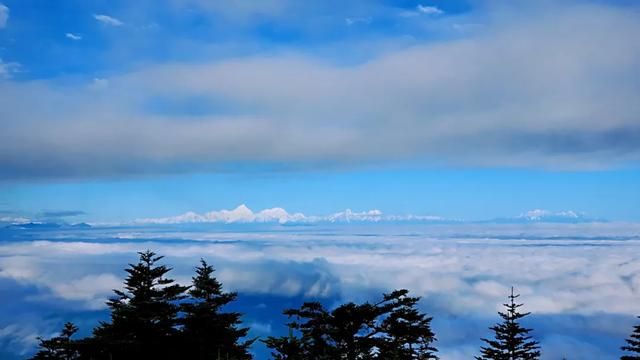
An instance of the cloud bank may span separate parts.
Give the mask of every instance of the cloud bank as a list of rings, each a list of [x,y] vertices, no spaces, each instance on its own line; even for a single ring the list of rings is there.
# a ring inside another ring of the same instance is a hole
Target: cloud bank
[[[0,243],[0,286],[13,289],[34,288],[34,292],[19,298],[30,310],[52,304],[58,309],[70,308],[91,311],[103,308],[105,299],[124,276],[122,265],[134,261],[136,250],[150,248],[168,257],[165,261],[173,267],[172,276],[181,282],[187,283],[199,258],[204,257],[217,267],[216,274],[228,289],[240,291],[241,297],[259,296],[266,301],[271,298],[319,298],[336,303],[350,300],[363,301],[382,291],[405,287],[423,298],[420,306],[433,315],[443,359],[469,358],[476,354],[481,336],[485,336],[510,286],[516,286],[535,322],[535,337],[543,343],[546,358],[556,358],[566,351],[572,353],[588,346],[590,350],[582,359],[615,359],[620,345],[640,310],[637,299],[640,295],[639,226],[635,224],[598,224],[466,225],[360,227],[352,225],[304,228],[270,228],[259,231],[195,231],[180,227],[158,233],[143,227],[104,228],[76,232],[68,230],[38,233],[38,238],[52,239],[31,241],[34,232],[18,232],[14,240]],[[272,331],[280,331],[285,318],[277,317],[259,322],[272,325]],[[11,321],[15,315],[0,316],[0,328],[15,326]],[[40,329],[14,333],[43,334]]]
[[[481,29],[463,37],[393,49],[356,64],[343,64],[299,50],[187,63],[152,64],[108,78],[107,86],[95,87],[92,83],[59,85],[58,79],[0,83],[0,117],[4,130],[0,136],[0,177],[5,179],[50,177],[57,178],[128,176],[138,174],[202,171],[239,171],[258,164],[263,168],[298,170],[392,164],[399,162],[428,165],[525,167],[563,170],[615,168],[637,164],[640,159],[640,86],[636,80],[640,66],[640,23],[634,10],[604,5],[563,5],[557,6],[529,6],[526,17],[508,7],[491,10]],[[119,23],[101,16],[109,24]]]

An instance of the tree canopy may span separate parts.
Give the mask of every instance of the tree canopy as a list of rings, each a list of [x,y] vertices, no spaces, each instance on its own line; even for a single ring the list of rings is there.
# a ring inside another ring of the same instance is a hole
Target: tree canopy
[[[300,334],[296,337],[292,333],[284,337],[270,337],[264,341],[273,352],[274,359],[307,359],[311,360],[338,359],[354,360],[361,359],[438,359],[435,355],[436,349],[432,346],[436,339],[430,327],[431,318],[415,309],[419,298],[408,296],[408,290],[398,290],[388,294],[384,294],[382,300],[376,303],[365,303],[361,304],[349,303],[341,305],[331,311],[327,310],[318,302],[307,302],[297,309],[289,309],[283,312],[293,320],[287,325]]]

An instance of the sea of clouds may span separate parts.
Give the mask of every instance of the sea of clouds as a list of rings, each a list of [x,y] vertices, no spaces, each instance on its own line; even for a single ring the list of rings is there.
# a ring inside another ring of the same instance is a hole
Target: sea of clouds
[[[120,288],[126,264],[136,262],[136,251],[151,249],[166,256],[165,263],[173,267],[172,277],[187,284],[200,257],[205,258],[217,268],[216,274],[226,288],[240,292],[240,301],[234,306],[245,314],[245,321],[255,337],[285,333],[282,309],[312,298],[319,299],[330,307],[342,302],[374,300],[384,291],[404,287],[422,297],[421,308],[433,316],[441,359],[467,359],[477,354],[481,337],[491,336],[487,328],[498,320],[496,313],[513,285],[520,294],[526,311],[533,312],[525,324],[534,328],[534,335],[543,345],[543,359],[557,359],[565,355],[582,359],[615,359],[640,310],[640,223],[522,223],[396,224],[383,223],[281,224],[272,222],[244,224],[195,223],[63,228],[29,228],[11,227],[0,230],[0,346],[2,358],[23,358],[33,351],[37,336],[50,336],[67,320],[77,321],[85,335],[100,320],[108,318],[104,303],[115,288]],[[259,343],[255,348],[257,359],[266,358],[267,352]]]

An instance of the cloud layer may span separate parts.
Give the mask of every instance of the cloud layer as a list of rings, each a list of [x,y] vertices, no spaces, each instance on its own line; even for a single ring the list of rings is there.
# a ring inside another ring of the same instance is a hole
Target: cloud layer
[[[36,291],[20,299],[34,316],[43,316],[34,310],[53,303],[59,309],[71,308],[92,311],[103,308],[104,301],[124,275],[122,265],[135,260],[135,251],[150,248],[168,257],[166,262],[173,267],[172,276],[181,282],[188,283],[194,266],[202,256],[216,266],[218,276],[227,288],[240,291],[241,297],[286,298],[311,297],[333,302],[368,299],[382,291],[405,287],[423,298],[421,306],[436,317],[435,325],[444,360],[468,358],[477,353],[479,337],[486,335],[486,328],[496,321],[496,313],[510,286],[516,286],[535,324],[535,336],[543,343],[546,359],[556,358],[566,351],[573,353],[586,346],[591,349],[582,359],[616,359],[618,347],[629,331],[635,315],[639,313],[640,279],[638,224],[600,224],[569,224],[491,225],[485,224],[375,227],[336,225],[325,227],[267,227],[259,231],[207,230],[202,232],[182,227],[157,232],[151,228],[132,227],[38,232],[37,238],[51,238],[37,241],[22,240],[21,236],[32,237],[35,233],[20,230],[13,240],[0,244],[0,286],[35,287]],[[280,329],[284,318],[262,319],[260,329]],[[11,316],[3,317],[0,328],[12,328]],[[15,333],[42,334],[43,330],[21,329]]]
[[[0,178],[96,177],[206,170],[237,171],[257,165],[279,169],[338,168],[402,162],[464,166],[507,166],[562,169],[596,169],[634,165],[640,160],[640,115],[638,73],[640,66],[640,24],[634,10],[603,5],[565,5],[552,7],[530,5],[526,17],[507,8],[492,9],[481,29],[466,36],[387,51],[362,63],[344,64],[300,50],[192,63],[153,64],[104,80],[105,87],[74,83],[61,85],[58,80],[0,82],[0,117],[4,130],[0,136]],[[116,25],[115,21],[95,18]]]

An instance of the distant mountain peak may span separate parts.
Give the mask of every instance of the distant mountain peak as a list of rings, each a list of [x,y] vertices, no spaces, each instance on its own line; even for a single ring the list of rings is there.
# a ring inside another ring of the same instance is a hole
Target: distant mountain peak
[[[583,222],[604,221],[602,220],[589,217],[584,213],[571,210],[557,211],[553,211],[541,209],[533,209],[520,214],[515,219],[520,221],[531,222],[566,222],[570,223],[577,222]]]

